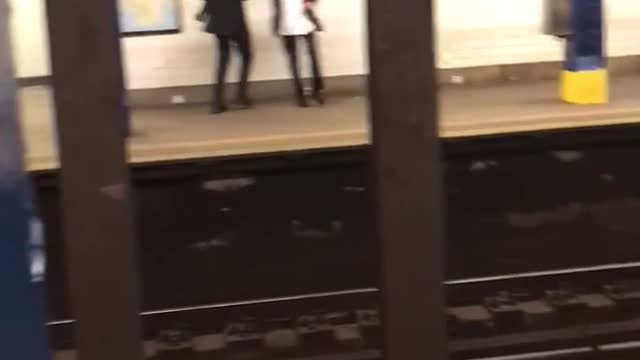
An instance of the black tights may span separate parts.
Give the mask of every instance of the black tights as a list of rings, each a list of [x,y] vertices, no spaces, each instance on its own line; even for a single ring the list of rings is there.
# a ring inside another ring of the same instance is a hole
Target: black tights
[[[225,35],[217,34],[219,50],[218,55],[217,84],[215,87],[215,103],[220,107],[225,107],[225,93],[224,89],[226,84],[226,76],[229,64],[230,56],[230,48],[232,43],[236,45],[237,49],[241,56],[242,62],[237,96],[239,100],[244,100],[248,98],[247,83],[252,60],[252,55],[250,39],[249,35],[247,31],[243,31],[236,34],[230,35]]]
[[[324,90],[324,81],[321,72],[318,55],[316,47],[314,33],[309,33],[311,34],[300,36],[283,36],[283,43],[289,59],[290,72],[291,70],[295,95],[300,99],[304,97],[304,93],[298,64],[297,45],[298,38],[302,38],[305,40],[310,58],[312,67],[312,84],[314,93],[318,93]]]

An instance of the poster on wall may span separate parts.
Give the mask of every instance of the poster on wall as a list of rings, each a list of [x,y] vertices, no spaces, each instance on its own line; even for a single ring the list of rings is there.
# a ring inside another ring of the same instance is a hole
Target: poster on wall
[[[147,35],[170,34],[180,32],[180,14],[178,0],[119,0],[119,15],[121,34],[125,36],[136,36]]]

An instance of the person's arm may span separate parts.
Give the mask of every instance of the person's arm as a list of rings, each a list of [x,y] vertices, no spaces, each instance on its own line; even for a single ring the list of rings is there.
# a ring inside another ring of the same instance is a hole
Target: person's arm
[[[196,20],[202,22],[206,21],[210,16],[211,9],[210,5],[210,1],[206,0],[205,0],[202,8],[198,14],[196,16]]]
[[[319,0],[304,0],[305,9],[305,13],[308,19],[312,22],[315,27],[317,31],[323,31],[323,27],[320,21],[316,15],[314,11],[316,5],[318,1]]]
[[[273,4],[273,9],[274,13],[273,14],[273,18],[272,29],[276,35],[278,34],[281,18],[281,7],[280,0],[272,0]]]

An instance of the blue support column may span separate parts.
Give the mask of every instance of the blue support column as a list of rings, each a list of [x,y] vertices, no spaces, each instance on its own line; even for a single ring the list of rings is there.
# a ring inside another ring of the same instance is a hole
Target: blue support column
[[[48,358],[48,342],[46,333],[44,304],[41,286],[35,283],[30,272],[30,226],[33,215],[28,178],[24,168],[22,143],[18,124],[16,106],[16,86],[13,74],[9,33],[9,10],[6,0],[0,0],[0,360],[44,360]]]
[[[604,25],[602,0],[571,0],[570,20],[571,34],[567,39],[566,46],[566,56],[564,69],[561,80],[561,96],[564,101],[576,104],[603,104],[608,102],[608,76],[605,61],[604,40],[603,31]]]

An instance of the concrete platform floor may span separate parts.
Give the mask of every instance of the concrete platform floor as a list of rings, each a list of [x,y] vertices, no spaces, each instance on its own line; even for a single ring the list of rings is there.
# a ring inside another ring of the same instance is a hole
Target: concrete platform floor
[[[208,114],[206,105],[174,106],[132,109],[133,128],[135,135],[130,140],[130,161],[135,163],[284,151],[348,146],[365,144],[369,141],[366,97],[362,96],[328,97],[328,102],[324,107],[296,108],[290,101],[258,103],[254,109],[215,115]],[[512,84],[487,87],[444,87],[440,94],[440,133],[442,137],[462,137],[613,124],[640,122],[640,77],[628,77],[614,80],[612,84],[611,104],[595,106],[575,106],[562,103],[558,98],[557,83]],[[58,167],[51,91],[44,86],[20,89],[19,99],[27,148],[27,165],[30,170],[44,170]]]

